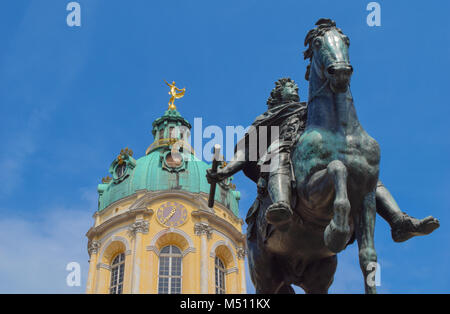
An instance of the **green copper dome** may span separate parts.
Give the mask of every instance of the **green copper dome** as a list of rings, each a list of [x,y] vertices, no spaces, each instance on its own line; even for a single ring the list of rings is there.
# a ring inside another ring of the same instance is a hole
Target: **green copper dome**
[[[154,121],[152,133],[155,137],[155,141],[147,150],[147,155],[135,160],[132,156],[132,150],[122,150],[120,154],[112,163],[109,170],[113,178],[104,179],[102,184],[98,184],[99,200],[99,212],[112,203],[135,193],[140,190],[154,191],[175,190],[181,190],[193,193],[204,193],[208,196],[210,187],[206,179],[206,170],[212,166],[197,158],[188,144],[184,140],[188,138],[191,126],[176,110],[167,110],[163,116]],[[231,180],[226,180],[217,185],[215,200],[231,210],[238,217],[238,202],[240,198],[240,194],[231,183]]]

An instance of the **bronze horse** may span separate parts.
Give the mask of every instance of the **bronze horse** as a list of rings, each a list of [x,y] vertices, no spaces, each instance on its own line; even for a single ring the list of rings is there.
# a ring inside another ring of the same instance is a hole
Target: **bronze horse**
[[[326,293],[333,280],[337,264],[336,254],[344,249],[354,234],[358,242],[360,264],[363,271],[366,293],[376,293],[376,285],[369,285],[367,278],[376,264],[377,258],[374,246],[375,202],[375,193],[379,171],[380,150],[376,141],[367,134],[358,120],[349,86],[353,69],[350,63],[348,54],[349,40],[331,20],[320,20],[317,27],[308,33],[304,44],[309,46],[304,57],[312,59],[307,74],[309,82],[309,95],[306,127],[303,133],[293,147],[291,156],[295,176],[297,197],[293,221],[288,231],[274,230],[264,243],[263,237],[259,234],[254,242],[249,241],[249,254],[250,264],[255,268],[273,269],[271,274],[257,278],[262,286],[267,285],[272,292],[291,292],[290,283],[300,286],[308,293]],[[265,222],[261,210],[257,220],[257,225]]]

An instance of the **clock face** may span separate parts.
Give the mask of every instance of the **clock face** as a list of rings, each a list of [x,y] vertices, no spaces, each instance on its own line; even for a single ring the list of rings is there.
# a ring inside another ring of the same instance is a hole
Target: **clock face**
[[[170,227],[176,227],[180,226],[186,222],[187,218],[187,209],[181,203],[170,201],[163,204],[158,208],[157,213],[157,218],[159,222],[165,226]]]

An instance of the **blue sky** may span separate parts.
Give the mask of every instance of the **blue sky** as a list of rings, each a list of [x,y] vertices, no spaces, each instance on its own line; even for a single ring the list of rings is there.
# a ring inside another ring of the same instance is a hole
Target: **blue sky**
[[[88,268],[85,233],[92,224],[97,201],[96,186],[121,148],[129,146],[139,158],[152,141],[151,124],[167,107],[168,97],[165,79],[187,89],[186,96],[177,102],[179,111],[189,122],[201,116],[204,125],[249,125],[266,107],[265,103],[275,80],[288,76],[299,82],[301,99],[307,99],[307,83],[304,79],[306,63],[302,56],[304,37],[319,17],[333,18],[351,40],[350,56],[355,72],[352,79],[352,90],[358,115],[364,127],[381,145],[381,179],[393,194],[403,210],[416,217],[434,216],[440,219],[441,227],[430,236],[414,239],[402,244],[392,243],[389,226],[379,218],[376,227],[376,246],[381,266],[381,293],[450,293],[450,232],[449,226],[450,188],[450,133],[448,91],[450,36],[448,21],[449,3],[442,1],[381,1],[381,26],[370,28],[366,23],[368,1],[300,1],[296,0],[160,1],[136,0],[132,1],[80,0],[82,27],[69,28],[66,24],[66,0],[6,1],[0,14],[0,115],[2,119],[0,126],[0,183],[0,292],[37,292],[78,293],[84,291]],[[359,268],[356,245],[341,253],[335,281],[330,293],[363,293],[363,280]],[[240,173],[234,177],[242,196],[240,207],[241,217],[245,215],[255,196],[255,186]],[[67,287],[65,266],[72,261],[82,264],[82,287]],[[249,280],[248,292],[254,291]]]

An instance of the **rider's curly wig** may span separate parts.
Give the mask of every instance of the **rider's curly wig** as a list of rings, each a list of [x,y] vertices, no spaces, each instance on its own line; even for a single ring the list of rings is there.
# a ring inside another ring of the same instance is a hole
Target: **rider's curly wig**
[[[297,92],[297,99],[292,100],[297,102],[300,101],[300,97],[298,95],[298,85],[292,79],[288,78],[282,78],[275,82],[275,88],[272,90],[270,95],[267,101],[267,104],[269,108],[274,107],[282,103],[283,103],[283,101],[281,93],[287,83],[291,83],[294,84],[296,92]]]
[[[313,29],[308,32],[305,38],[304,45],[308,47],[304,52],[304,59],[312,59],[313,55],[313,50],[312,43],[315,38],[322,36],[328,31],[332,29],[336,29],[338,33],[342,35],[345,42],[350,47],[350,41],[348,37],[343,33],[341,29],[337,27],[335,21],[330,19],[322,18],[316,22],[317,27]],[[311,64],[308,64],[306,72],[305,79],[309,81],[310,69]]]

